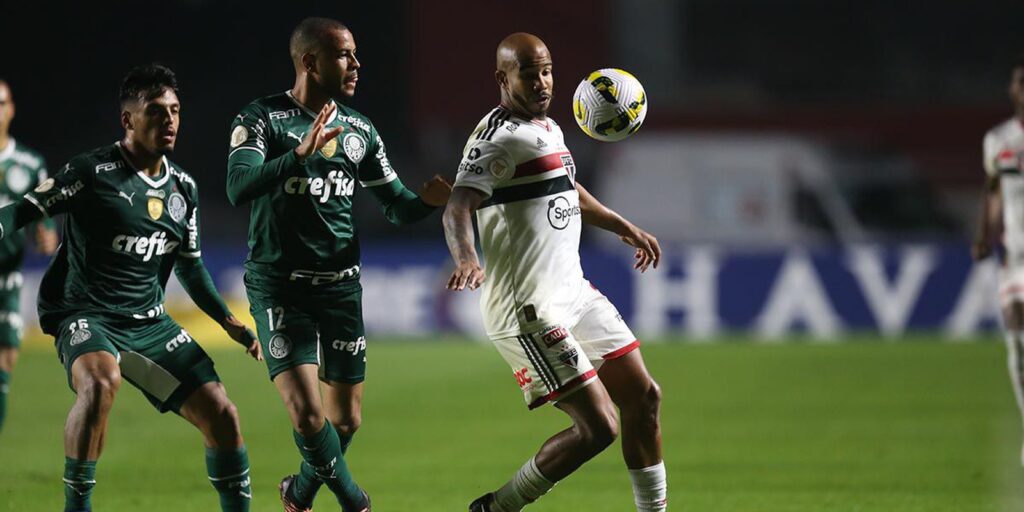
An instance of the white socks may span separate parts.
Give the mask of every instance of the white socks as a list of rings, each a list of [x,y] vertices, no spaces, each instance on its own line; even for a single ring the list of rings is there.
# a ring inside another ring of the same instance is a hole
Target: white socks
[[[638,512],[659,512],[667,510],[667,483],[664,462],[646,468],[629,470],[633,488],[635,501]]]
[[[535,458],[532,458],[523,465],[512,479],[495,492],[494,512],[520,512],[524,506],[533,502],[552,488],[556,484],[546,479],[541,473],[536,465]]]

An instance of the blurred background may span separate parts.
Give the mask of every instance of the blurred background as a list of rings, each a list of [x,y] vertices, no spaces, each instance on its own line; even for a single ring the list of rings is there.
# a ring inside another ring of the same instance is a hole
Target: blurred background
[[[353,29],[363,67],[353,106],[373,119],[404,182],[412,188],[436,172],[452,179],[469,131],[499,99],[493,77],[495,45],[508,33],[525,29],[545,39],[555,60],[556,95],[551,116],[561,123],[580,170],[578,178],[610,206],[659,237],[665,247],[664,266],[643,276],[630,271],[630,251],[612,237],[587,231],[583,250],[585,271],[641,334],[678,340],[699,340],[730,332],[752,333],[759,339],[782,339],[799,332],[826,340],[854,330],[895,338],[909,330],[961,340],[998,326],[994,263],[972,265],[967,249],[981,205],[981,139],[986,130],[1011,115],[1005,92],[1014,58],[1024,47],[1019,32],[1024,2],[990,0],[974,10],[955,0],[923,2],[776,0],[601,0],[548,2],[542,8],[512,8],[501,2],[463,0],[287,3],[183,0],[162,2],[20,3],[3,6],[1,75],[11,84],[18,109],[12,132],[19,142],[41,151],[55,170],[73,155],[120,138],[117,97],[121,78],[132,65],[158,60],[177,72],[181,85],[183,127],[174,159],[198,179],[202,196],[204,256],[223,292],[241,300],[248,208],[230,208],[223,190],[230,121],[248,101],[290,88],[294,78],[287,52],[288,33],[301,18],[312,15],[335,17]],[[357,193],[357,218],[367,249],[363,259],[368,332],[413,335],[481,332],[475,294],[445,294],[442,286],[450,266],[437,215],[416,226],[388,226],[370,195]],[[621,67],[635,74],[646,87],[651,107],[644,129],[625,143],[607,144],[588,139],[574,125],[570,110],[571,93],[582,76],[600,67]],[[34,290],[28,287],[25,302],[26,326],[34,326]],[[46,261],[32,259],[27,281],[35,282]],[[183,300],[179,289],[172,286],[172,302]]]

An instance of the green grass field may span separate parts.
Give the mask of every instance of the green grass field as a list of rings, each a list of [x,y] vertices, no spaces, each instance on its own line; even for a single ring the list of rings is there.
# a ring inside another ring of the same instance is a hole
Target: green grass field
[[[672,510],[711,512],[1024,511],[1024,471],[1019,466],[1021,427],[1006,376],[1003,347],[995,342],[959,344],[910,342],[893,344],[859,340],[842,344],[646,344],[643,350],[649,367],[664,389],[663,421]],[[503,483],[549,433],[567,425],[560,412],[549,407],[528,414],[509,370],[491,346],[451,341],[438,343],[378,341],[372,344],[363,424],[348,457],[360,483],[371,492],[378,512],[461,512],[474,497]],[[216,511],[216,495],[206,480],[200,436],[178,417],[157,414],[133,388],[125,384],[113,412],[94,499],[96,511]],[[26,349],[15,374],[8,425],[0,436],[0,510],[59,510],[62,505],[62,426],[73,397],[52,351],[34,344]],[[218,350],[212,352],[231,397],[238,404],[250,453],[255,494],[254,511],[280,511],[275,488],[280,477],[297,469],[298,459],[284,412],[261,363],[245,359],[240,351]],[[529,511],[631,511],[631,488],[616,446],[583,467]],[[316,510],[337,510],[332,497],[322,492]]]

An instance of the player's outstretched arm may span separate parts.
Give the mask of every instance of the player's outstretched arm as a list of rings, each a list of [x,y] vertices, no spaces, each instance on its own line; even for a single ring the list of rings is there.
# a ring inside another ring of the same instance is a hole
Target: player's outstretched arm
[[[0,239],[18,230],[31,223],[39,220],[43,218],[43,212],[35,205],[26,199],[22,199],[0,209]]]
[[[485,198],[483,193],[473,188],[462,186],[457,186],[452,190],[447,206],[443,215],[443,224],[446,241],[456,267],[446,285],[446,289],[458,291],[467,288],[471,290],[478,288],[485,281],[485,273],[481,267],[475,247],[475,236],[473,231],[472,218],[473,214]]]
[[[269,161],[265,161],[265,152],[266,142],[263,138],[262,129],[256,129],[259,122],[254,115],[242,114],[240,122],[236,121],[235,133],[239,133],[241,138],[232,141],[233,147],[229,154],[226,184],[229,201],[235,206],[248,202],[269,192],[283,179],[289,176],[328,142],[342,132],[342,127],[325,130],[326,122],[338,107],[330,102],[320,112],[311,126],[304,140],[295,149]],[[255,123],[247,127],[245,123]]]
[[[179,257],[175,264],[175,273],[182,286],[196,305],[208,316],[222,326],[232,339],[245,347],[248,354],[258,360],[262,360],[261,347],[255,335],[239,321],[233,315],[218,293],[210,275],[200,257]]]
[[[972,257],[976,260],[986,259],[992,252],[992,241],[1000,229],[1002,213],[1002,199],[1000,193],[1000,181],[998,175],[986,177],[980,221],[977,234],[972,249]]]
[[[432,179],[422,185],[419,195],[406,188],[400,179],[396,178],[389,182],[381,185],[369,187],[370,191],[381,204],[384,215],[392,224],[401,225],[417,222],[428,216],[437,208],[446,204],[451,193],[451,185],[439,175],[435,175]]]
[[[583,222],[593,225],[610,232],[617,234],[623,242],[635,248],[635,260],[634,268],[644,272],[651,266],[657,268],[660,262],[662,252],[657,239],[652,235],[641,229],[601,203],[581,185],[577,182],[576,187],[580,197],[580,205]]]

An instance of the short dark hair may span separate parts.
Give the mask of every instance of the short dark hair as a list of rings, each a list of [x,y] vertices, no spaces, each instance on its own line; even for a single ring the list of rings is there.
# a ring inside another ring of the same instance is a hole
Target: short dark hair
[[[289,45],[289,52],[293,60],[298,61],[304,53],[308,53],[322,43],[327,33],[334,30],[348,31],[349,30],[345,25],[338,21],[333,19],[320,17],[311,17],[303,20],[296,26],[291,35]]]
[[[178,95],[178,83],[174,72],[168,68],[158,63],[150,63],[132,68],[125,77],[120,88],[120,100],[122,108],[131,101],[145,101],[161,95],[165,89],[169,89]]]

